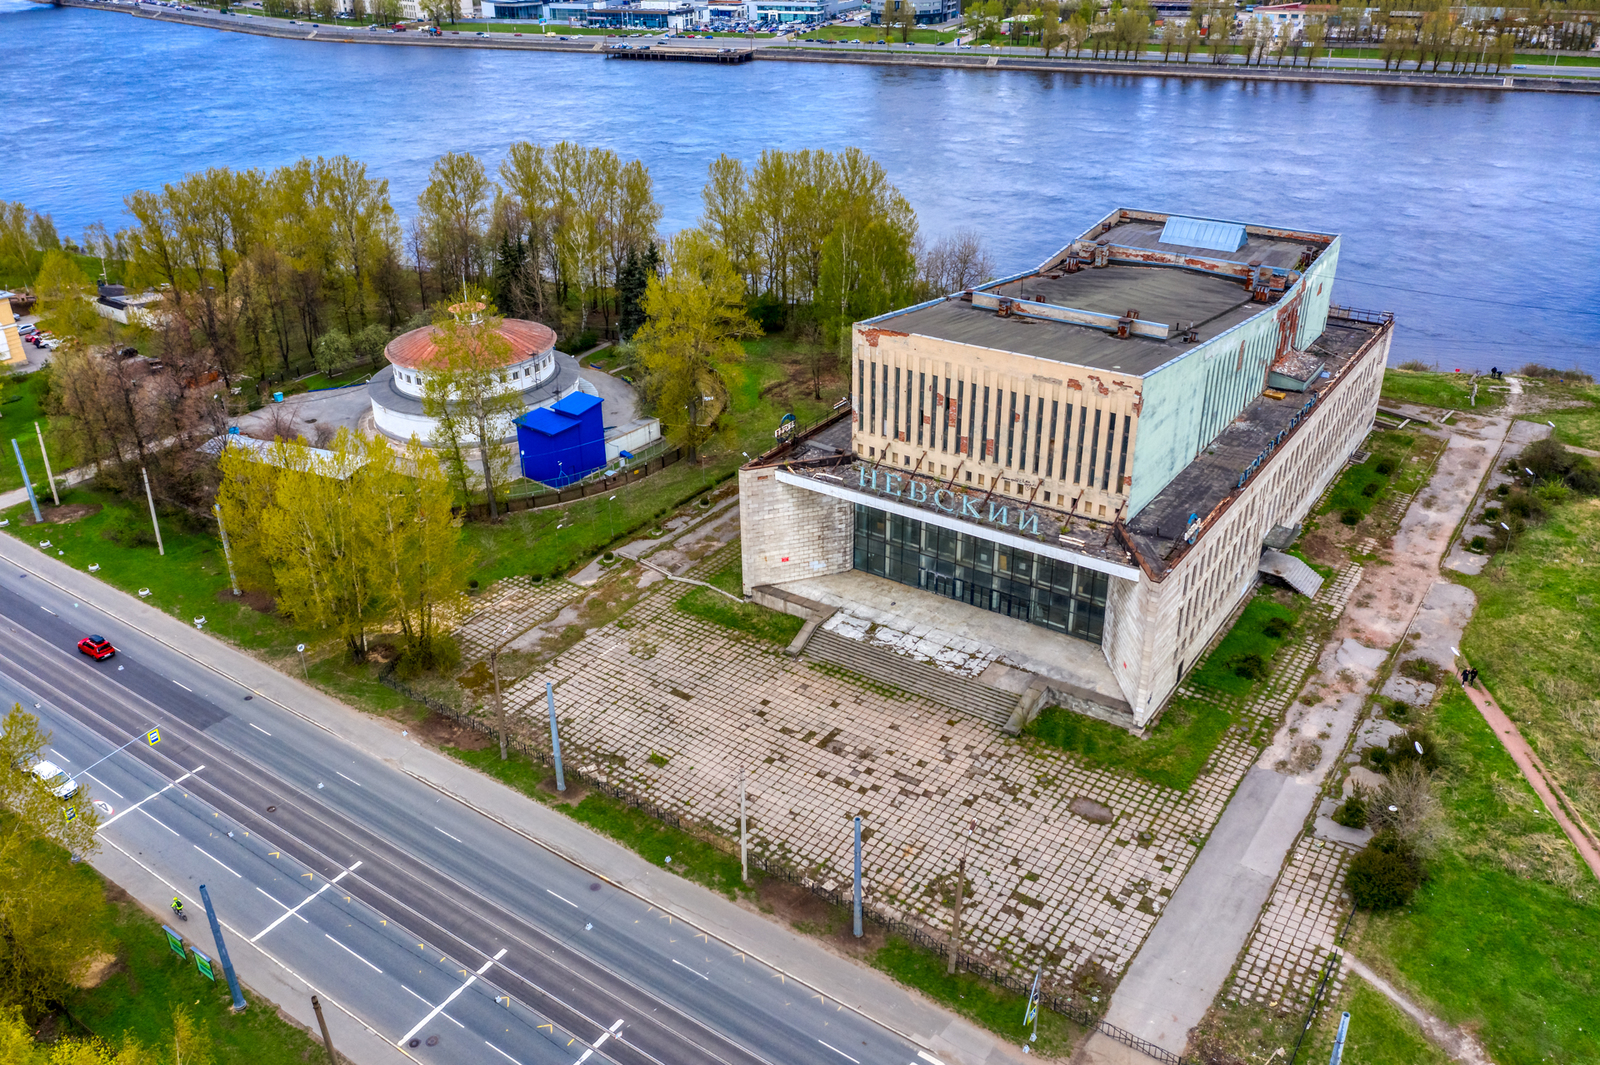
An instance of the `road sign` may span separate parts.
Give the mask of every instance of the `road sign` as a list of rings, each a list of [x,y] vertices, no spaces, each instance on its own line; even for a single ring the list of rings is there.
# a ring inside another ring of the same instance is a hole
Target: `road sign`
[[[774,432],[774,437],[781,440],[786,438],[793,434],[796,428],[796,420],[793,413],[786,413],[780,421],[780,425]]]
[[[162,930],[166,937],[170,949],[180,958],[187,958],[187,950],[181,935],[169,926],[162,925]]]
[[[77,815],[76,808],[68,806],[64,811],[64,819],[69,822],[75,819]]]
[[[1037,1016],[1039,1000],[1039,987],[1042,974],[1042,967],[1037,973],[1031,989],[1023,1023],[1025,1025],[1032,1023]]]
[[[145,738],[150,746],[154,746],[161,742],[160,732],[159,728],[154,728],[145,733]]]
[[[211,958],[198,949],[191,947],[190,952],[193,957],[198,973],[215,983],[216,976],[214,972]]]

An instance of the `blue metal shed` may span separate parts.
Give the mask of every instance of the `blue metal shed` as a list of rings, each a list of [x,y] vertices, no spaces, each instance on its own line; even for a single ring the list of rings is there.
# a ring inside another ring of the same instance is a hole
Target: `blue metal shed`
[[[575,391],[550,407],[536,408],[515,420],[522,473],[526,478],[560,488],[579,480],[606,465],[605,437],[601,398]]]

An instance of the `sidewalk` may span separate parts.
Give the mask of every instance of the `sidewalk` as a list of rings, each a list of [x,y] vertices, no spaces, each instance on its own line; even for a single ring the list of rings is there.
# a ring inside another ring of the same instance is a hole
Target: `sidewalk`
[[[999,1065],[1023,1062],[1021,1051],[875,972],[828,952],[824,947],[707,890],[679,878],[558,813],[403,735],[398,724],[367,716],[203,633],[10,537],[0,536],[0,558],[43,578],[92,607],[110,612],[199,664],[320,725],[335,736],[484,813],[549,850],[730,943],[924,1047],[942,1061],[964,1065]],[[297,1022],[315,1031],[307,992],[293,996],[303,983],[262,956],[247,957],[236,959],[245,981],[272,994],[284,994],[277,1004]],[[153,876],[133,876],[139,882],[122,884],[147,906],[159,911],[166,894]],[[369,1037],[361,1061],[393,1061],[393,1054],[379,1055],[378,1041]],[[130,862],[112,858],[112,863],[131,870]]]

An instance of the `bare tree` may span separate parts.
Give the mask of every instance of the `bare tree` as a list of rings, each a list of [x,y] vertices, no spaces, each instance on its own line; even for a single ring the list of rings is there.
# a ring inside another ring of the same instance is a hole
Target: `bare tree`
[[[920,271],[924,292],[929,297],[960,291],[974,286],[995,276],[995,264],[982,237],[976,230],[968,228],[955,231],[934,243],[921,258]]]

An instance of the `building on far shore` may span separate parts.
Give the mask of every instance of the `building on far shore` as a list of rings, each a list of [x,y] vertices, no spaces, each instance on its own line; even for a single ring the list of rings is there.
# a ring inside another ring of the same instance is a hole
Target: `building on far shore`
[[[850,411],[750,462],[740,473],[743,574],[747,592],[781,609],[819,614],[857,604],[947,619],[950,630],[973,633],[1033,675],[1022,703],[1063,705],[1135,729],[1149,725],[1264,571],[1311,595],[1322,577],[1282,549],[1371,427],[1392,332],[1391,318],[1330,307],[1340,243],[1337,235],[1117,209],[1034,270],[859,323],[853,329]]]
[[[915,10],[915,21],[919,24],[941,24],[954,19],[960,15],[961,9],[960,0],[910,0]],[[870,0],[870,23],[877,26],[882,23],[886,0]],[[902,0],[890,0],[892,4]]]

